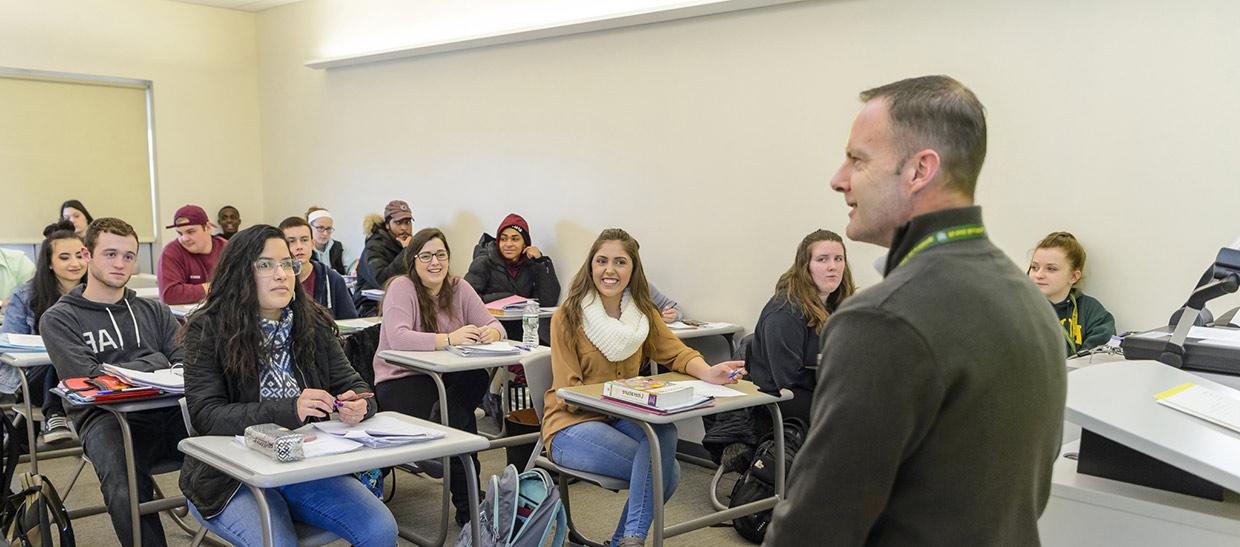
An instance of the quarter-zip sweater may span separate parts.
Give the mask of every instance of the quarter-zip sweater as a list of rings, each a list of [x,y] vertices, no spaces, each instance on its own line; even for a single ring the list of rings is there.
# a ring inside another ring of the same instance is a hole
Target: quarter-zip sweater
[[[896,231],[884,281],[847,299],[824,327],[821,359],[809,433],[789,473],[788,498],[775,507],[765,545],[1039,545],[1037,522],[1049,497],[1052,467],[1060,447],[1066,389],[1063,337],[1047,300],[1012,261],[985,236],[926,247],[901,264],[924,238],[947,228],[982,224],[980,207],[964,207],[919,215]]]

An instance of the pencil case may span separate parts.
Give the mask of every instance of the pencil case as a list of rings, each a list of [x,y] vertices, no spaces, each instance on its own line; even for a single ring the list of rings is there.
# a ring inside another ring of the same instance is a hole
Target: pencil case
[[[304,435],[272,423],[248,426],[243,433],[246,447],[264,454],[276,461],[283,462],[292,462],[304,459]]]

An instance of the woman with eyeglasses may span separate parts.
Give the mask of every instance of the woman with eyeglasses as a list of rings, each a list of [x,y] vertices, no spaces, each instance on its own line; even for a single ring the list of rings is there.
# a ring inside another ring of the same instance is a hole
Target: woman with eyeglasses
[[[312,228],[314,248],[314,259],[327,265],[342,276],[349,276],[348,265],[352,263],[352,259],[346,260],[344,246],[338,241],[333,239],[334,233],[334,222],[331,212],[323,208],[312,206],[306,211],[305,218]]]
[[[186,400],[192,426],[198,435],[241,435],[247,426],[270,423],[293,429],[313,420],[328,418],[335,410],[343,423],[354,424],[375,413],[377,404],[361,397],[370,390],[343,354],[332,319],[306,293],[296,278],[301,264],[292,257],[282,231],[267,225],[256,225],[237,232],[221,254],[205,303],[192,314],[183,330]],[[353,545],[395,546],[398,529],[390,510],[354,475],[343,475],[264,490],[277,545],[297,545],[294,522],[302,522],[332,532]],[[211,531],[235,545],[261,545],[263,541],[258,502],[249,489],[227,475],[190,457],[186,457],[179,484],[188,500],[190,511]]]
[[[378,355],[385,350],[431,351],[444,349],[451,345],[485,344],[503,339],[503,327],[489,312],[472,286],[449,273],[450,249],[443,233],[435,228],[427,228],[415,233],[407,247],[412,251],[403,253],[407,274],[394,277],[388,282],[382,304],[383,320],[374,363],[376,395],[381,408],[429,420],[438,400],[438,391],[431,378],[388,363]],[[443,376],[448,402],[448,422],[451,427],[472,433],[478,432],[474,411],[489,386],[489,375],[483,370],[448,373]],[[469,519],[468,492],[463,467],[456,459],[451,464],[451,490],[457,523],[463,526]]]

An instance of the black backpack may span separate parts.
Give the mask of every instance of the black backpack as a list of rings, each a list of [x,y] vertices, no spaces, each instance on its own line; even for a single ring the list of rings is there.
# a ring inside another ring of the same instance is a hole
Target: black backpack
[[[342,343],[344,352],[353,367],[369,386],[374,386],[374,377],[373,362],[377,349],[380,335],[381,325],[375,324],[343,338]]]
[[[67,511],[55,488],[47,478],[41,475],[29,473],[23,473],[20,478],[22,490],[5,498],[3,512],[3,538],[13,545],[24,547],[75,547],[75,537]],[[53,534],[57,535],[57,541],[53,543]]]
[[[750,465],[734,485],[728,506],[735,507],[775,495],[776,452],[773,431],[764,435],[760,441]],[[752,542],[759,544],[763,541],[766,529],[772,517],[772,510],[768,510],[733,519],[733,525],[739,535]],[[804,442],[807,431],[806,423],[797,418],[787,418],[783,423],[785,446],[785,471],[790,470],[795,456]]]

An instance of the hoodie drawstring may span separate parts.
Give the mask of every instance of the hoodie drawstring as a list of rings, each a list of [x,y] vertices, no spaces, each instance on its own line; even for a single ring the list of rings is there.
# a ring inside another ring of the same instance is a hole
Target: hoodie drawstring
[[[141,347],[140,331],[137,324],[135,315],[127,297],[124,300],[131,316],[131,319],[133,323],[137,345],[139,347]]]
[[[123,337],[116,322],[113,314],[109,308],[105,308],[108,314],[115,331],[117,334],[117,339],[119,340],[121,349],[125,347],[124,346]]]

